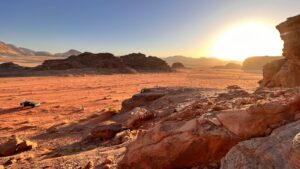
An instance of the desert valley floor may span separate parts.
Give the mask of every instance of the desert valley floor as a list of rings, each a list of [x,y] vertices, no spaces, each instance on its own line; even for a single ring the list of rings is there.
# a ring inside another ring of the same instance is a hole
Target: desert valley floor
[[[29,77],[7,78],[0,78],[0,144],[7,140],[11,135],[16,135],[20,137],[32,140],[38,143],[37,153],[22,153],[17,155],[21,164],[25,158],[24,167],[27,159],[29,163],[31,159],[39,159],[50,158],[44,155],[52,151],[52,156],[67,156],[74,153],[67,154],[53,153],[53,151],[59,148],[68,146],[80,140],[89,134],[91,128],[95,125],[109,118],[106,114],[102,114],[103,110],[119,110],[123,100],[129,98],[134,94],[145,88],[153,87],[176,86],[182,86],[208,88],[226,88],[226,86],[235,84],[247,89],[255,89],[258,85],[258,81],[262,78],[261,74],[251,73],[246,73],[240,70],[219,70],[209,69],[197,70],[188,69],[173,73],[141,74],[92,75],[56,77]],[[41,106],[33,109],[19,109],[19,103],[25,99],[40,101]],[[65,128],[57,132],[52,132],[51,127],[61,124],[66,125],[79,132],[72,132]],[[5,162],[8,158],[0,158],[0,164]],[[46,167],[47,159],[43,163]]]

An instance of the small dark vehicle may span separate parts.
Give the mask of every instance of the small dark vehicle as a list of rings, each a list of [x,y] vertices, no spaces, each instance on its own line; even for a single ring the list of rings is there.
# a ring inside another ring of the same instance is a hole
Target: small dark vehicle
[[[20,106],[25,107],[33,107],[31,108],[36,107],[40,106],[40,103],[33,101],[23,101],[25,102],[21,102],[20,105]]]

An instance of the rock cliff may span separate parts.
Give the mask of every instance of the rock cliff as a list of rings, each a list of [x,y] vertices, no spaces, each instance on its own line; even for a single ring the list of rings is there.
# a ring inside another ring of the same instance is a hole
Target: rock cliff
[[[279,30],[281,38],[284,42],[283,55],[286,58],[274,61],[264,66],[263,70],[264,74],[263,79],[261,82],[261,86],[266,87],[292,87],[300,85],[300,77],[299,79],[300,71],[300,15],[286,19],[288,20],[280,24],[276,28]]]

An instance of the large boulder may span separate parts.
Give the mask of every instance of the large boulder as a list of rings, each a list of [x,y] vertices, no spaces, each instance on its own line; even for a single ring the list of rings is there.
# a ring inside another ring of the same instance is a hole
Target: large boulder
[[[8,141],[0,145],[0,157],[3,156],[10,156],[20,152],[27,151],[33,149],[37,147],[37,143],[27,140],[23,140],[16,136],[12,136]]]
[[[221,165],[221,169],[233,169],[231,168],[240,169],[256,168],[261,169],[293,169],[300,168],[300,120],[284,126],[277,129],[273,131],[271,135],[266,137],[256,138],[241,142],[234,146],[222,160]]]
[[[261,87],[290,87],[299,86],[300,84],[300,32],[300,15],[293,17],[289,18],[284,22],[278,25],[277,28],[280,32],[281,38],[284,42],[283,55],[286,59],[275,61],[264,66],[263,70],[264,72],[263,80],[261,82]]]

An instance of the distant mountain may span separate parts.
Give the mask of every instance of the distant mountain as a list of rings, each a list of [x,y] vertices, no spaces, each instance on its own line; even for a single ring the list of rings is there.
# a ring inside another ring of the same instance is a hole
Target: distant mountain
[[[3,42],[0,41],[0,56],[53,56],[64,57],[68,57],[73,55],[77,55],[81,54],[81,52],[76,50],[72,49],[64,53],[59,53],[53,54],[49,52],[45,51],[36,51],[29,49],[21,47],[17,47],[17,46],[11,44],[7,44]]]
[[[43,51],[36,51],[29,49],[20,47],[16,47],[16,46],[11,44],[7,44],[3,42],[0,41],[0,56],[51,56],[53,55],[49,52]]]
[[[68,56],[76,55],[76,56],[82,53],[82,52],[72,49],[64,53],[58,53],[54,54],[55,56],[62,57],[70,57]]]
[[[183,64],[187,67],[210,67],[222,65],[225,65],[231,61],[226,61],[214,58],[208,58],[204,57],[198,58],[194,58],[182,56],[170,56],[172,57],[162,58],[170,65],[172,65],[174,63],[179,62]]]
[[[216,66],[215,66],[211,68],[218,69],[240,69],[243,67],[239,64],[233,63],[227,63],[226,65]]]
[[[6,55],[10,56],[14,55],[18,55],[18,52],[13,49],[8,45],[0,41],[0,56]]]
[[[262,70],[264,65],[273,61],[278,60],[284,58],[281,56],[252,56],[254,57],[250,57],[244,60],[242,67],[243,70]]]

